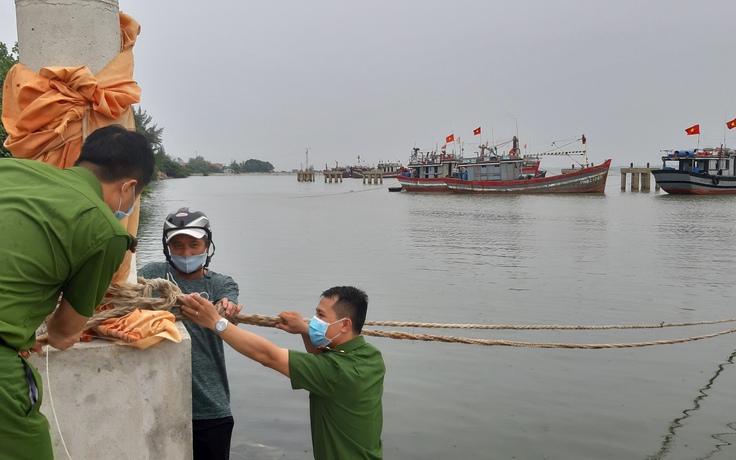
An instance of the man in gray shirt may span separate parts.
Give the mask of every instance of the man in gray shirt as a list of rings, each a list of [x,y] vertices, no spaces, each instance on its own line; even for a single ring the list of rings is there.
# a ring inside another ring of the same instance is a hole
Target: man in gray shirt
[[[203,213],[184,207],[168,215],[164,223],[163,238],[163,251],[167,261],[150,263],[139,269],[138,275],[147,279],[162,278],[175,282],[184,294],[205,292],[211,302],[223,304],[228,319],[240,312],[243,306],[238,304],[239,285],[229,276],[216,273],[207,268],[215,250],[209,218]],[[193,439],[194,460],[210,460],[229,459],[231,438],[234,422],[230,407],[230,395],[222,340],[213,331],[188,321],[183,322],[191,337],[192,381]]]

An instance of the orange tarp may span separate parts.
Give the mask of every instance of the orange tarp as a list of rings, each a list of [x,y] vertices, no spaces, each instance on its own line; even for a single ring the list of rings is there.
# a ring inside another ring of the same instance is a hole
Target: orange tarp
[[[113,124],[119,124],[131,129],[136,129],[131,105],[140,101],[141,89],[133,79],[134,62],[132,49],[140,32],[140,26],[132,17],[120,12],[121,52],[95,76],[86,66],[76,67],[44,67],[37,74],[21,64],[16,64],[8,73],[3,88],[2,122],[8,134],[4,146],[17,158],[35,159],[62,168],[71,167],[78,157],[84,137],[98,128]],[[113,279],[113,284],[120,285],[126,282],[130,269],[131,252],[127,252],[123,263]],[[122,222],[130,234],[136,237],[139,217],[139,205],[134,212]]]
[[[133,346],[140,349],[144,349],[157,344],[164,339],[168,339],[178,343],[181,342],[181,336],[174,323],[175,319],[174,315],[167,311],[136,310],[122,317],[107,319],[94,328],[97,333],[104,336],[114,337],[120,339],[115,343]]]

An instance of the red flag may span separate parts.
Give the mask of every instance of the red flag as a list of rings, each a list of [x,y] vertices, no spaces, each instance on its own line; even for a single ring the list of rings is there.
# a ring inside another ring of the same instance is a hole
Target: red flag
[[[447,148],[446,144],[444,145],[443,145],[441,149],[443,153],[444,152],[446,151],[446,146]]]
[[[473,130],[473,135],[480,135],[481,133],[481,127],[479,127]]]
[[[688,135],[696,135],[700,134],[699,124],[698,124],[686,129],[687,136]]]
[[[582,144],[586,145],[584,144],[586,144],[586,140],[587,140],[584,134],[582,136]]]
[[[446,137],[446,143],[450,143],[454,141],[454,134],[452,134]]]
[[[727,126],[729,130],[734,128],[735,126],[736,128],[736,119],[727,122]]]

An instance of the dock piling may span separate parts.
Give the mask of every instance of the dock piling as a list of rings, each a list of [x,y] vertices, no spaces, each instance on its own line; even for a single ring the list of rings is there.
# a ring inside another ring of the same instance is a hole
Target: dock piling
[[[621,190],[626,191],[627,175],[631,173],[631,191],[650,191],[651,187],[651,171],[659,168],[651,168],[648,162],[645,168],[635,167],[630,162],[630,167],[626,168],[621,168],[620,172],[621,174]],[[655,183],[655,192],[660,189],[659,185]]]

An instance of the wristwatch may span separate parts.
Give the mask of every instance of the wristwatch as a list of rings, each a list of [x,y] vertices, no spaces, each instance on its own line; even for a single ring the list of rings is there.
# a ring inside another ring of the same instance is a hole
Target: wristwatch
[[[217,335],[219,335],[227,328],[228,324],[228,320],[226,318],[222,318],[215,323],[215,327],[214,331],[215,331]]]

